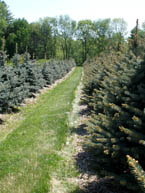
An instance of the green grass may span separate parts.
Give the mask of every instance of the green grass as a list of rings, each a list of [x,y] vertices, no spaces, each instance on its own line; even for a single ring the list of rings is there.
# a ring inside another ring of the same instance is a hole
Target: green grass
[[[68,115],[72,108],[72,102],[74,98],[75,93],[74,92],[76,88],[80,81],[81,75],[81,68],[77,67],[73,73],[64,81],[48,92],[41,95],[35,104],[25,107],[23,115],[25,120],[21,120],[19,126],[10,133],[0,144],[0,193],[46,193],[50,192],[51,186],[51,175],[59,166],[59,164],[63,159],[59,152],[60,152],[63,146],[66,142],[66,138],[68,134]]]
[[[42,64],[50,61],[50,59],[38,59],[37,62],[38,64]]]

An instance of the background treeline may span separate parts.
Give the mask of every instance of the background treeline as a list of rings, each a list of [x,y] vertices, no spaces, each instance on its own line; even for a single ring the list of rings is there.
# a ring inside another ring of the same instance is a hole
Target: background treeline
[[[59,79],[65,76],[75,65],[75,64],[74,60],[62,60],[64,61],[49,60],[49,62],[42,64],[41,65],[30,60],[30,54],[25,52],[24,57],[24,62],[20,64],[20,55],[16,54],[13,58],[13,66],[4,65],[5,58],[4,54],[1,50],[0,55],[0,113],[10,112],[15,110],[24,100],[25,99],[29,97],[35,97],[35,93],[38,93],[41,88],[46,87],[50,85],[55,82],[55,80]]]
[[[78,22],[74,21],[68,16],[62,16],[53,18],[49,17],[43,18],[36,22],[29,23],[24,19],[14,19],[11,14],[8,7],[5,2],[0,0],[0,49],[5,50],[10,58],[16,53],[23,54],[26,50],[30,53],[32,58],[40,59],[44,58],[49,59],[51,58],[64,59],[74,58],[77,64],[81,64],[89,57],[93,57],[102,52],[109,49],[120,50],[126,50],[132,46],[136,47],[136,41],[139,41],[140,52],[144,52],[145,23],[142,26],[142,28],[138,29],[138,36],[136,36],[136,28],[133,29],[129,38],[126,37],[127,31],[127,24],[124,20],[119,18],[113,19],[102,19],[94,21],[88,20],[82,20]]]
[[[117,52],[112,52],[108,53],[104,53],[95,59],[89,60],[84,63],[84,101],[87,105],[90,112],[88,124],[89,139],[90,141],[87,147],[92,151],[96,158],[95,165],[96,172],[98,175],[108,177],[112,179],[116,186],[119,184],[126,187],[134,192],[145,192],[145,140],[145,59],[141,60],[140,57],[136,57],[132,52],[125,53]]]

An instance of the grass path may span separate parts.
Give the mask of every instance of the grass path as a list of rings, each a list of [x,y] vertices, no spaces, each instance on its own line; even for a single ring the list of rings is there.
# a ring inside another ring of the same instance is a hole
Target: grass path
[[[59,164],[63,158],[61,156],[60,151],[65,143],[68,131],[68,116],[71,111],[72,107],[72,102],[74,98],[74,92],[80,81],[82,68],[77,67],[73,72],[66,80],[59,84],[52,90],[48,92],[41,95],[36,103],[26,110],[25,120],[21,120],[21,124],[0,143],[0,193],[46,193],[50,192],[51,188],[51,175],[59,166]]]

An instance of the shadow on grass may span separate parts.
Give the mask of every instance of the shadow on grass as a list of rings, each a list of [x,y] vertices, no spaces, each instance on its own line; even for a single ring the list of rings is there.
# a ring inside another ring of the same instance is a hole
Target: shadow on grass
[[[20,108],[19,110],[17,107],[15,109],[14,107],[10,113],[16,113],[20,112]]]
[[[13,107],[8,111],[4,111],[0,113],[0,114],[4,115],[2,114],[10,114],[15,113],[13,114],[20,112],[20,111],[19,107]]]
[[[0,124],[3,124],[4,122],[1,118],[0,120]]]
[[[82,115],[88,116],[90,113],[89,109],[85,108],[83,109],[79,112],[80,117],[81,116],[84,116]]]
[[[71,133],[76,133],[77,135],[84,136],[88,134],[87,130],[85,129],[86,125],[87,124],[83,124],[79,125],[79,127],[75,128],[73,128],[71,129]]]
[[[69,193],[86,193],[86,192],[80,189],[76,190]]]
[[[87,185],[82,188],[84,189],[79,189],[79,188],[76,190],[69,193],[130,193],[125,191],[127,190],[125,190],[120,188],[119,190],[119,188],[112,185],[112,181],[111,183],[108,179],[100,179],[97,183],[96,181],[88,183]]]

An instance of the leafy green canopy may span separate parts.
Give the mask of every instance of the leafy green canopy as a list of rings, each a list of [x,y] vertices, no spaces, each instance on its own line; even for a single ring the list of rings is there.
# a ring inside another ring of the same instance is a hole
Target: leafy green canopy
[[[2,39],[6,32],[8,26],[12,21],[12,16],[10,12],[6,3],[5,2],[0,0],[0,49],[2,46]]]

